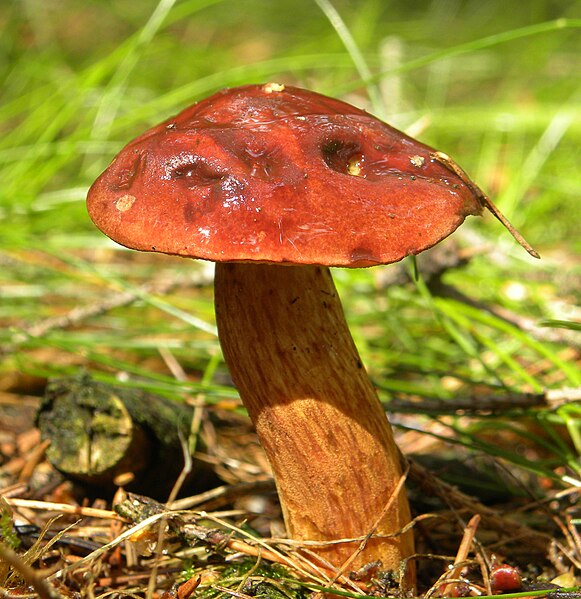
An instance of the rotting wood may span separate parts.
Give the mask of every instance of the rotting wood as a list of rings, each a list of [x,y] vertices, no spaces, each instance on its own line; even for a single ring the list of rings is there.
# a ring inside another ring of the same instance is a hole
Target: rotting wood
[[[43,438],[52,440],[46,456],[53,466],[70,478],[92,486],[112,490],[122,480],[128,481],[127,489],[164,499],[182,470],[184,458],[179,436],[180,430],[186,438],[192,415],[191,407],[137,390],[107,385],[93,380],[86,373],[79,376],[50,381],[38,413],[37,421]],[[197,461],[194,470],[198,490],[205,487],[202,483],[208,472],[207,465]]]

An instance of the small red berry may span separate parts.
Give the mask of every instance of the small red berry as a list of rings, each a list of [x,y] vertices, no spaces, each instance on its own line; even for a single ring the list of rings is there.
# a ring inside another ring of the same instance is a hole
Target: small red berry
[[[522,586],[522,578],[519,569],[505,564],[500,564],[493,567],[490,576],[491,588],[493,592],[500,592],[504,593],[518,591]]]

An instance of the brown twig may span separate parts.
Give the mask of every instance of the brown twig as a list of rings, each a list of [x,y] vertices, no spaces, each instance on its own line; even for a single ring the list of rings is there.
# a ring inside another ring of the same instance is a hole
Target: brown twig
[[[206,504],[220,499],[224,503],[228,503],[233,499],[247,495],[274,492],[276,488],[273,478],[249,483],[242,483],[231,485],[223,485],[196,495],[176,500],[169,505],[172,510],[184,510],[205,505],[206,510],[211,509]]]
[[[0,543],[0,558],[11,566],[14,570],[18,572],[25,582],[34,588],[38,595],[42,599],[63,599],[60,594],[46,579],[46,573],[41,570],[35,570],[29,565],[15,552],[4,544]]]
[[[477,514],[481,516],[483,526],[496,531],[505,536],[509,536],[511,540],[520,539],[525,539],[530,549],[534,549],[545,553],[551,540],[550,535],[543,534],[507,518],[473,498],[460,491],[455,487],[439,479],[428,470],[415,461],[410,460],[410,466],[409,477],[425,494],[439,497],[443,502],[456,510],[465,510],[472,514]]]
[[[36,467],[44,458],[46,450],[50,444],[50,440],[44,440],[39,443],[32,451],[26,460],[23,467],[20,472],[18,479],[19,482],[23,482],[27,481],[31,478]]]
[[[71,514],[86,517],[117,520],[123,521],[123,518],[113,511],[67,504],[15,498],[5,497],[5,501],[11,506],[18,508],[24,508],[47,511],[54,511],[66,514]]]
[[[114,293],[106,299],[89,305],[76,307],[64,315],[46,318],[20,329],[13,337],[10,343],[0,347],[0,356],[13,351],[14,347],[31,338],[41,338],[51,331],[66,329],[77,325],[81,322],[93,317],[102,315],[116,308],[127,306],[138,300],[145,294],[163,295],[178,287],[195,286],[208,282],[209,278],[202,273],[197,273],[186,278],[180,272],[177,276],[167,277],[144,284],[135,290]]]
[[[581,401],[581,388],[548,389],[541,393],[512,393],[504,395],[479,395],[475,397],[460,397],[450,400],[442,400],[435,398],[423,398],[418,401],[398,398],[391,399],[385,406],[390,412],[432,414],[442,415],[462,413],[472,415],[506,414],[509,410],[523,410],[541,407],[553,409],[565,404]]]
[[[460,579],[462,570],[465,566],[469,553],[475,537],[476,531],[480,522],[480,516],[476,513],[466,525],[460,545],[454,562],[454,566],[446,574],[446,579]],[[442,597],[451,596],[456,591],[457,583],[453,582],[449,582],[444,587],[441,592]]]
[[[500,211],[491,200],[468,176],[461,167],[460,167],[448,156],[444,152],[436,151],[430,154],[431,159],[439,162],[462,179],[463,182],[473,191],[480,201],[483,207],[489,210],[504,226],[518,243],[532,256],[539,259],[540,255],[524,238]]]

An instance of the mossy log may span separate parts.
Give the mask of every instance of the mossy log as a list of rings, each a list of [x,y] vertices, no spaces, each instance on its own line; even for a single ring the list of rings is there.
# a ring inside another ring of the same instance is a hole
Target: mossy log
[[[109,385],[95,381],[87,373],[74,377],[50,380],[36,418],[43,438],[51,441],[46,455],[51,464],[69,478],[106,491],[114,489],[120,481],[131,481],[125,485],[128,490],[164,499],[184,467],[184,456],[179,431],[187,438],[192,415],[192,408],[142,391]],[[207,466],[195,461],[193,471],[187,482],[189,488],[204,488],[208,475]]]

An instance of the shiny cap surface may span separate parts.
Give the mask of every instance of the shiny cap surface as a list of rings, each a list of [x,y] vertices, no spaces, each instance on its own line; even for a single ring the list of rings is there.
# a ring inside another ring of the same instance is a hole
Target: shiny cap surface
[[[108,236],[126,247],[216,261],[248,261],[354,267],[394,262],[428,248],[453,232],[469,214],[480,214],[482,207],[473,187],[435,158],[433,149],[409,137],[371,115],[344,102],[302,89],[275,84],[243,86],[218,92],[150,130],[127,145],[91,187],[86,204],[93,222]]]

